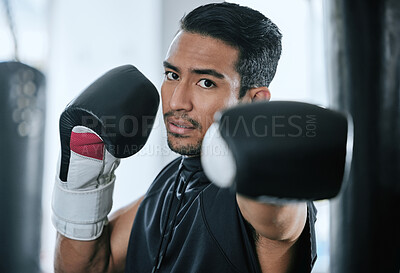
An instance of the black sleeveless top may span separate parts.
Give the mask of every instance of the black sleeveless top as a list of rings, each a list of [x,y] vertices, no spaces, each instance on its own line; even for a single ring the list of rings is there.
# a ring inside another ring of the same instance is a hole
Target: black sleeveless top
[[[125,272],[137,272],[144,273],[157,272],[180,273],[195,273],[250,272],[261,273],[251,229],[242,216],[236,202],[236,193],[229,189],[221,189],[209,182],[202,170],[199,157],[182,157],[173,161],[162,170],[150,187],[137,212],[133,226],[128,247]],[[315,208],[311,202],[308,207],[308,218],[306,226],[300,238],[303,250],[299,251],[305,257],[301,257],[298,272],[310,272],[316,258],[314,225],[316,214]]]

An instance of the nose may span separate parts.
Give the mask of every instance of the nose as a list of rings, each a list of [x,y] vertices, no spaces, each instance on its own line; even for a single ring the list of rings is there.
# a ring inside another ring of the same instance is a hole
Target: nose
[[[178,82],[173,91],[170,100],[169,105],[172,111],[173,110],[178,111],[182,110],[187,111],[191,111],[193,107],[191,95],[190,85],[184,81],[179,81],[181,82]]]

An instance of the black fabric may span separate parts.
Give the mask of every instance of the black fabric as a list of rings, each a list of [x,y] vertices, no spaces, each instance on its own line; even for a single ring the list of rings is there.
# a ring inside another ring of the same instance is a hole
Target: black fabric
[[[138,210],[132,229],[127,255],[125,272],[139,272],[143,273],[152,272],[166,272],[170,273],[193,272],[199,273],[204,272],[210,273],[233,272],[261,272],[254,246],[253,236],[249,233],[244,220],[237,205],[235,193],[228,189],[221,189],[210,183],[202,171],[199,157],[192,158],[179,158],[175,160],[162,170],[149,189]],[[301,245],[309,256],[302,260],[304,270],[298,272],[309,272],[316,257],[314,226],[316,212],[310,202],[307,225],[303,232]]]

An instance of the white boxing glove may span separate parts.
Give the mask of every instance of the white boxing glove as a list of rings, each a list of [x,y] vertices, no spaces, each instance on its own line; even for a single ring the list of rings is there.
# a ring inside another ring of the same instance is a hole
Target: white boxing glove
[[[67,177],[67,181],[63,181],[59,178],[60,168],[60,162],[59,162],[53,194],[52,203],[52,211],[53,209],[52,221],[58,232],[66,237],[77,240],[93,240],[99,237],[102,233],[104,225],[107,224],[107,216],[112,207],[112,200],[115,178],[114,170],[118,167],[120,160],[116,158],[105,149],[103,141],[93,130],[83,126],[75,126],[72,130],[70,141],[70,158]]]
[[[110,70],[94,82],[72,101],[67,106],[61,115],[59,121],[61,152],[53,195],[52,205],[53,211],[52,222],[59,233],[69,238],[79,240],[94,240],[100,236],[107,221],[107,216],[111,209],[115,177],[114,172],[119,164],[121,158],[125,158],[136,154],[145,144],[153,126],[159,103],[158,91],[150,81],[135,67],[131,65],[124,65]]]

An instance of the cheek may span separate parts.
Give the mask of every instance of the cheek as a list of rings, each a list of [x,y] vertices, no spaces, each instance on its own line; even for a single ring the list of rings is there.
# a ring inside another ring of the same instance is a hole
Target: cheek
[[[235,92],[231,92],[230,96],[228,97],[227,98],[225,102],[225,108],[231,107],[237,104],[238,104],[239,100],[238,99],[238,91],[237,93]]]
[[[201,120],[199,120],[202,125],[202,130],[204,134],[207,129],[214,121],[214,117],[215,113],[227,107],[231,106],[230,104],[234,105],[234,99],[233,101],[230,97],[226,97],[224,98],[215,98],[212,100],[205,100],[201,103],[197,109],[198,109],[198,114]]]
[[[214,122],[214,114],[219,111],[232,106],[238,104],[238,99],[239,85],[236,81],[232,81],[232,86],[226,86],[220,89],[218,94],[214,96],[205,96],[199,99],[198,108],[199,115],[202,119],[201,123],[203,126],[203,131],[206,131],[210,125]]]
[[[161,87],[161,97],[163,113],[167,112],[168,110],[168,108],[170,96],[167,89],[164,84]]]

